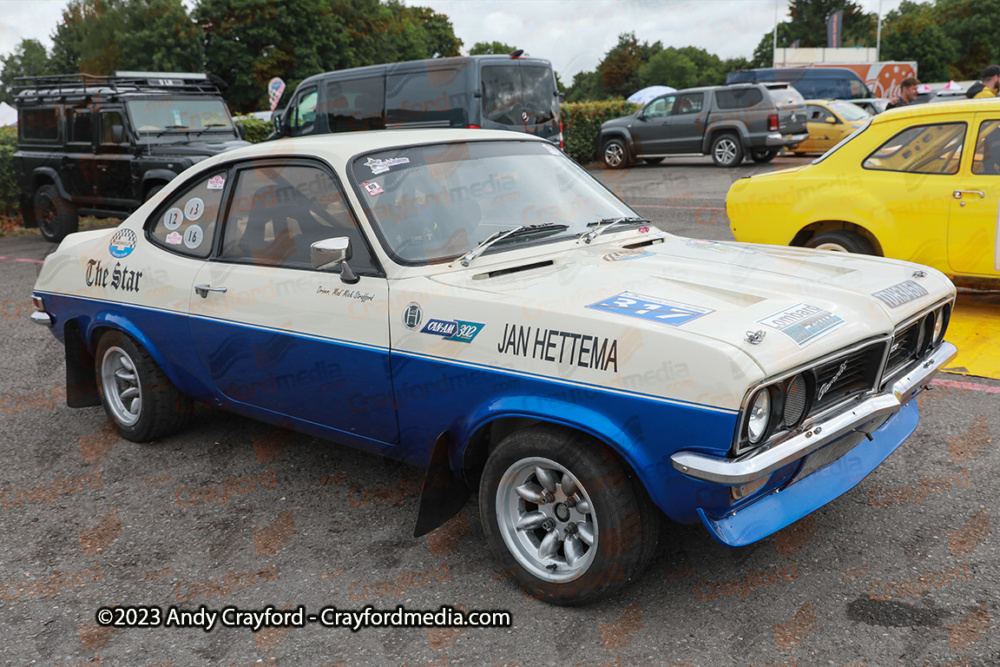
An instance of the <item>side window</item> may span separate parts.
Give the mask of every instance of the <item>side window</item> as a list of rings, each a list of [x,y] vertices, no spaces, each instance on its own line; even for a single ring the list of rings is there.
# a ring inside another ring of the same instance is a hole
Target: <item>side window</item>
[[[297,98],[293,102],[294,106],[292,112],[290,127],[292,135],[302,134],[307,127],[312,126],[315,122],[318,93],[316,89],[310,89]]]
[[[898,171],[910,173],[937,174],[954,174],[958,172],[966,129],[966,123],[949,123],[933,125],[924,125],[908,128],[900,132],[886,142],[864,160],[862,167],[866,169],[886,171]]]
[[[385,127],[384,115],[385,109],[385,82],[382,76],[340,82],[336,81],[327,84],[325,101],[322,110],[327,116],[330,131],[335,132],[380,129]]]
[[[675,96],[667,96],[656,100],[647,107],[643,117],[650,118],[654,118],[669,115],[672,111],[675,100]]]
[[[746,108],[754,106],[763,100],[763,95],[759,89],[755,87],[748,87],[746,88],[724,89],[716,90],[715,94],[717,104],[720,109],[731,109]]]
[[[981,123],[976,143],[972,166],[972,173],[982,175],[1000,175],[1000,121],[992,120]]]
[[[53,107],[35,109],[25,109],[20,112],[19,126],[22,138],[28,140],[37,140],[49,142],[59,140],[59,114],[57,109]]]
[[[88,144],[92,144],[93,140],[92,125],[92,115],[89,109],[74,109],[70,117],[68,142],[73,143]]]
[[[326,171],[313,166],[272,164],[251,167],[239,171],[232,201],[226,219],[221,257],[228,260],[259,265],[303,269],[311,269],[310,247],[313,242],[335,237],[349,237],[352,249],[351,268],[362,274],[378,273],[361,231],[352,216],[342,190]]]
[[[113,127],[118,126],[124,128],[123,114],[119,111],[108,111],[101,113],[101,131],[100,140],[102,144],[116,144],[113,140]]]
[[[704,93],[694,93],[690,94],[682,95],[678,98],[675,108],[675,114],[692,114],[700,112],[703,107],[704,97]]]
[[[516,64],[482,67],[482,83],[483,91],[482,104],[483,114],[486,119],[505,125],[521,125],[521,120],[516,114],[516,109],[521,103],[521,79],[519,70]]]
[[[166,206],[160,209],[149,230],[150,236],[157,244],[178,253],[195,257],[207,257],[211,249],[227,176],[227,171],[219,171],[203,177],[179,194],[174,196]]]

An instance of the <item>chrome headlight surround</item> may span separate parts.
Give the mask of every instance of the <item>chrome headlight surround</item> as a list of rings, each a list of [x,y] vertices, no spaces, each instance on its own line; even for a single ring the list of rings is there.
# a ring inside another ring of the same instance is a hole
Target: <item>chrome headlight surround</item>
[[[802,423],[811,410],[815,395],[815,376],[808,368],[781,377],[753,388],[748,392],[744,401],[738,437],[732,449],[732,455],[739,456],[763,445],[774,435],[794,429]]]

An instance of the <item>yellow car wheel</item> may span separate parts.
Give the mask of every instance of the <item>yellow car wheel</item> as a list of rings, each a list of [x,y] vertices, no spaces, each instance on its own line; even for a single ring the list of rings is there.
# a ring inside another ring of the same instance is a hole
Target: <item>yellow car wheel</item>
[[[870,242],[859,234],[848,231],[831,231],[818,234],[805,243],[806,247],[823,250],[861,254],[874,255],[875,251]]]

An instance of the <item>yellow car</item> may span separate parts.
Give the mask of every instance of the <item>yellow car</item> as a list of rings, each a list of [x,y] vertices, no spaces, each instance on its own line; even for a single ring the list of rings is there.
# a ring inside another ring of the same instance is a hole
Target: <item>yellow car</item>
[[[841,143],[807,166],[745,178],[734,183],[727,196],[727,212],[735,238],[739,241],[797,246],[879,255],[927,264],[954,277],[1000,278],[1000,247],[998,241],[1000,210],[1000,98],[898,108],[874,117]]]
[[[859,128],[871,118],[870,114],[860,107],[850,102],[837,100],[808,100],[806,104],[808,139],[786,150],[796,154],[824,153]]]

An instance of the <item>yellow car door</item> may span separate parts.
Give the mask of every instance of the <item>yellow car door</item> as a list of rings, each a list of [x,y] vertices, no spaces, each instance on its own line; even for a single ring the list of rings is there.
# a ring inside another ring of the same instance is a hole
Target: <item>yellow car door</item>
[[[970,139],[974,141],[967,149],[973,153],[972,160],[967,160],[954,180],[948,230],[948,260],[954,274],[996,277],[1000,274],[1000,158],[1000,112],[976,114]]]

